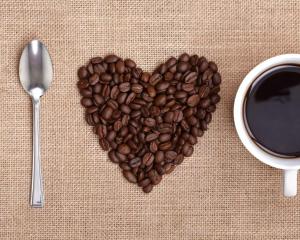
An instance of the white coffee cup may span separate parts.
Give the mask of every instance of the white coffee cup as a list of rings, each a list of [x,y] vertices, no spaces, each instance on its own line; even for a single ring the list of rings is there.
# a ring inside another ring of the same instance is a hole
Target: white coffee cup
[[[251,70],[246,76],[242,82],[237,92],[234,103],[234,119],[236,130],[241,141],[248,151],[255,157],[262,162],[268,165],[279,169],[283,169],[284,173],[283,182],[283,190],[284,196],[289,197],[295,196],[297,193],[297,173],[300,168],[300,158],[284,158],[279,156],[273,155],[264,150],[255,143],[250,136],[245,123],[244,116],[244,104],[247,92],[254,81],[265,72],[273,68],[283,65],[300,65],[300,54],[286,54],[273,57],[261,63]],[[300,135],[299,138],[300,141]]]

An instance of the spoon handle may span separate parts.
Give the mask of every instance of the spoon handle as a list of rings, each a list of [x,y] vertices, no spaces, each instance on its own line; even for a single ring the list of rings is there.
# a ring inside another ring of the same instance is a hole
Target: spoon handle
[[[42,178],[41,169],[40,148],[40,129],[39,125],[40,117],[40,102],[39,98],[37,99],[32,98],[33,108],[33,153],[32,174],[31,199],[30,203],[32,207],[38,208],[39,207],[43,207],[44,201],[43,191]]]

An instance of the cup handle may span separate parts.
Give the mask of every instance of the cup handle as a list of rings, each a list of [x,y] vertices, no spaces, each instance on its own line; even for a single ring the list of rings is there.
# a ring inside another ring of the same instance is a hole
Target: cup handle
[[[298,170],[284,170],[283,190],[285,198],[286,197],[291,197],[296,196],[297,192],[297,176]]]

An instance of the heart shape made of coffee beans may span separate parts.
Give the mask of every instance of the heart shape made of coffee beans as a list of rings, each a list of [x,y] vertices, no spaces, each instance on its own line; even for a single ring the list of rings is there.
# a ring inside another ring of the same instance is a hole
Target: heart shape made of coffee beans
[[[151,191],[154,185],[160,184],[163,175],[171,173],[177,165],[181,164],[185,157],[190,157],[193,153],[193,147],[197,142],[197,137],[202,137],[212,119],[212,114],[216,109],[216,105],[220,100],[219,92],[220,90],[221,76],[215,63],[197,55],[190,56],[184,52],[178,59],[172,57],[156,68],[154,72],[150,74],[137,67],[135,62],[130,59],[123,59],[115,55],[109,55],[103,58],[99,57],[92,58],[87,65],[79,68],[78,73],[79,80],[77,85],[82,96],[81,103],[85,108],[85,114],[87,123],[92,126],[94,133],[98,135],[100,145],[104,151],[108,151],[109,159],[114,163],[119,164],[125,178],[132,183],[137,183],[146,194]]]

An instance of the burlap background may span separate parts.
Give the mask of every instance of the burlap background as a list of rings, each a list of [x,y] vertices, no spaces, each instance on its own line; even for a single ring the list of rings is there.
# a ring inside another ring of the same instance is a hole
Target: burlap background
[[[165,1],[48,1],[0,1],[0,98],[1,102],[0,127],[0,239],[165,239],[300,239],[300,205],[299,196],[293,199],[284,199],[281,194],[281,173],[257,161],[244,149],[235,132],[232,115],[232,104],[238,86],[247,72],[262,60],[281,53],[300,53],[300,1],[267,1]],[[200,141],[193,156],[189,158],[148,195],[143,194],[137,187],[126,182],[121,176],[118,167],[107,160],[107,155],[100,148],[97,140],[85,122],[76,87],[76,69],[91,57],[111,53],[135,59],[139,66],[150,71],[159,63],[172,55],[177,56],[184,51],[206,56],[217,62],[224,79],[222,87],[222,101],[206,135]],[[28,204],[31,176],[31,102],[19,83],[18,72],[18,62],[22,48],[32,37],[39,37],[48,47],[54,64],[55,74],[53,85],[42,100],[42,158],[46,204],[44,209],[31,209]]]

